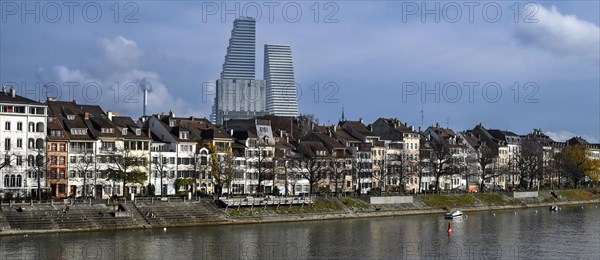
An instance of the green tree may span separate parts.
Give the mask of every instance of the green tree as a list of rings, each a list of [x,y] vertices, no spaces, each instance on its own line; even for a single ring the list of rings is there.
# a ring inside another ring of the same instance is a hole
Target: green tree
[[[111,154],[112,162],[113,167],[107,170],[108,174],[108,179],[113,181],[122,182],[123,185],[122,190],[122,194],[125,195],[125,188],[127,183],[135,183],[142,184],[147,178],[147,173],[140,169],[147,166],[145,158],[141,156],[137,156],[133,154],[130,150],[119,150],[121,151],[116,151]]]
[[[589,176],[592,180],[596,177],[598,170],[598,163],[590,155],[589,146],[579,144],[566,147],[559,153],[557,162],[560,168],[566,173],[567,177],[576,188],[584,177]]]

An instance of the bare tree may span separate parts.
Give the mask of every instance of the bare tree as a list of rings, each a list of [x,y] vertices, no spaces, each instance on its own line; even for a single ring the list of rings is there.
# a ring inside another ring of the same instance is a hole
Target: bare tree
[[[15,158],[14,154],[12,153],[8,150],[6,150],[3,155],[1,160],[0,161],[0,170],[4,168],[12,167],[12,163],[14,162]]]
[[[491,148],[484,143],[482,143],[478,150],[477,156],[475,159],[476,164],[479,169],[478,177],[479,183],[479,191],[485,191],[485,183],[489,180],[499,176],[500,172],[495,170],[493,166],[494,160],[495,162],[496,157]]]
[[[47,171],[47,162],[46,149],[42,148],[37,148],[31,151],[34,155],[34,161],[30,163],[30,166],[32,170],[36,173],[37,185],[37,194],[38,200],[42,200],[42,184],[41,186],[42,175],[45,178]]]
[[[231,185],[233,180],[235,176],[235,171],[236,171],[234,158],[232,154],[228,154],[219,158],[219,176],[217,177],[215,176],[216,181],[220,184],[221,190],[221,194],[223,189],[222,190],[223,185],[227,186],[228,190],[228,196],[230,196],[232,188]]]
[[[335,195],[338,196],[338,192],[339,182],[341,178],[341,183],[342,185],[341,190],[344,191],[345,184],[345,180],[347,175],[347,171],[346,158],[342,158],[344,159],[334,159],[333,164],[332,174],[334,179],[334,186],[335,184],[334,191]]]
[[[257,191],[257,195],[264,193],[264,188],[262,184],[265,180],[273,179],[272,173],[273,175],[273,167],[272,163],[273,163],[272,157],[267,156],[267,150],[261,148],[267,147],[259,144],[259,145],[258,154],[257,176],[258,180]]]
[[[406,188],[404,184],[404,180],[406,176],[406,170],[407,166],[406,161],[406,154],[401,153],[399,154],[390,154],[387,156],[389,159],[387,164],[386,162],[386,170],[387,172],[386,177],[388,178],[397,179],[400,187],[399,187],[401,192],[405,192]]]
[[[385,187],[385,182],[387,178],[391,173],[386,169],[386,165],[385,161],[387,160],[383,159],[381,164],[378,165],[380,170],[373,173],[373,179],[377,180],[378,184],[378,188],[379,188],[383,191]]]
[[[300,173],[302,177],[308,180],[309,184],[309,194],[312,195],[313,193],[313,186],[321,180],[324,179],[326,170],[327,170],[330,158],[323,156],[314,157],[305,157],[302,162],[303,166],[305,167],[306,171],[302,170]]]
[[[450,176],[454,174],[458,171],[454,161],[452,150],[448,147],[440,143],[433,142],[432,147],[431,170],[435,177],[435,189],[438,194],[439,192],[439,181],[441,177],[446,176]]]
[[[152,170],[156,172],[160,177],[160,196],[162,197],[165,195],[163,191],[164,183],[163,185],[164,178],[166,178],[168,173],[172,168],[169,164],[168,157],[165,157],[163,153],[161,152],[153,153],[158,155],[157,156],[153,156],[152,159],[151,166],[152,164]]]
[[[541,146],[533,141],[529,140],[523,140],[520,151],[515,158],[516,162],[516,166],[519,171],[519,180],[520,186],[527,182],[527,186],[526,188],[531,189],[533,186],[533,182],[541,172],[543,161],[543,152]]]
[[[83,175],[83,195],[84,199],[86,199],[88,194],[89,194],[88,185],[87,183],[88,173],[93,172],[95,172],[96,168],[96,164],[95,163],[93,150],[88,150],[86,149],[83,154],[83,158],[79,157],[81,158],[72,166],[76,171],[79,175]]]
[[[286,183],[287,181],[286,188],[286,193],[291,194],[290,192],[287,192],[287,185],[291,185],[292,186],[293,194],[296,195],[296,190],[295,190],[297,182],[302,178],[301,171],[302,173],[302,159],[295,157],[290,157],[288,161],[287,160],[286,179]]]

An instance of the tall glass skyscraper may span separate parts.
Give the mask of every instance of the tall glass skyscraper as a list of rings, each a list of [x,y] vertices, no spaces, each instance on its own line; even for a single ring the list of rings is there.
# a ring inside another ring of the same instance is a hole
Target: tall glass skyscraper
[[[255,35],[256,31],[256,22],[254,18],[250,17],[242,17],[235,19],[234,24],[229,41],[221,75],[220,79],[255,79],[255,65],[256,39]]]
[[[291,49],[289,45],[272,45],[266,44],[264,50],[264,76],[266,83],[266,109],[267,113],[279,116],[298,116],[298,110],[297,91],[295,81]]]
[[[220,79],[216,81],[216,93],[211,116],[211,122],[218,124],[223,124],[225,120],[234,119],[247,119],[266,114],[265,107],[265,91],[266,89],[264,80],[256,80],[255,77],[256,27],[255,29],[256,22],[254,18],[250,17],[242,17],[235,19],[221,74]]]

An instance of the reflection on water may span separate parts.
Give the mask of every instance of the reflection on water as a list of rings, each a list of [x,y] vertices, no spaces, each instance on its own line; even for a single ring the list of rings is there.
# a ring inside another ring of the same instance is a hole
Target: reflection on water
[[[314,222],[174,228],[163,230],[138,230],[107,232],[50,234],[12,237],[0,237],[0,259],[227,259],[433,259],[516,259],[597,259],[600,254],[600,205],[585,205],[583,210],[580,206],[568,206],[557,212],[551,212],[544,208],[511,211],[479,212],[467,213],[464,219],[445,220],[442,215],[409,216],[365,219],[325,221]],[[452,224],[453,234],[448,237],[447,228],[448,222]]]

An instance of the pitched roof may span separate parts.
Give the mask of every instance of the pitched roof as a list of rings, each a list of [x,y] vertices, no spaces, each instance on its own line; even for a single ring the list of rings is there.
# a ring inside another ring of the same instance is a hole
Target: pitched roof
[[[358,121],[346,121],[341,124],[343,125],[347,125],[351,128],[355,130],[365,136],[376,136],[373,132],[368,129],[362,122]]]
[[[22,96],[16,95],[13,98],[11,93],[7,90],[8,91],[0,91],[0,102],[3,103],[25,104],[36,105],[45,105],[41,103]]]
[[[51,119],[55,125],[60,125],[64,131],[63,133],[69,140],[88,141],[95,140],[92,134],[92,131],[89,126],[86,122],[84,115],[85,113],[81,109],[75,102],[71,101],[47,101],[48,109],[48,115]],[[82,135],[76,135],[72,134],[71,130],[75,128],[82,129],[87,129],[86,134]],[[68,115],[73,115],[72,119],[68,119]],[[66,110],[69,113],[65,113]]]
[[[313,141],[322,142],[327,148],[332,149],[338,149],[347,148],[335,139],[331,137],[327,134],[320,132],[313,132],[309,134],[303,137],[302,136],[302,141]]]
[[[339,139],[340,138],[349,142],[361,142],[360,140],[356,138],[349,134],[346,130],[339,128],[337,128],[335,132],[335,133]]]
[[[303,155],[309,158],[317,157],[317,151],[323,151],[327,153],[328,153],[326,148],[323,144],[323,143],[316,141],[302,141],[298,146],[298,151]]]

